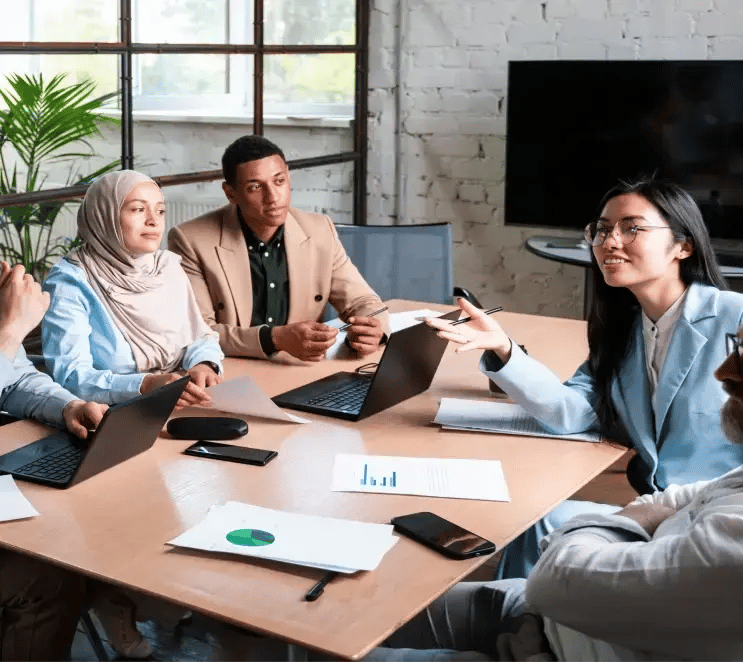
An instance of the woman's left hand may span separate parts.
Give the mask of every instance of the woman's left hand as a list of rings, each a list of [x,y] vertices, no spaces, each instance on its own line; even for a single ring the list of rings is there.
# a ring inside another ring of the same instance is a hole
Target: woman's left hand
[[[223,381],[223,377],[218,374],[208,365],[203,363],[199,363],[188,370],[187,372],[191,377],[192,382],[202,389],[215,385]]]

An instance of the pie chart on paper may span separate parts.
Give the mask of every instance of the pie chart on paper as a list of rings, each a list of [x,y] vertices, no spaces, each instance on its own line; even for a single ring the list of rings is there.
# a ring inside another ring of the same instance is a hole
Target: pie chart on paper
[[[238,529],[228,532],[225,539],[232,544],[240,546],[259,547],[272,544],[275,540],[275,536],[269,532],[257,529]]]

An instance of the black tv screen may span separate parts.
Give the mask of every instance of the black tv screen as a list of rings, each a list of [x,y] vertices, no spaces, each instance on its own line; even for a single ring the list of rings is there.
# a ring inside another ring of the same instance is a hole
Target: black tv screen
[[[699,204],[712,237],[724,239],[743,239],[743,61],[522,61],[509,63],[507,121],[505,223],[512,224],[580,229],[597,217],[600,197],[619,180],[647,173],[670,179],[687,189]]]

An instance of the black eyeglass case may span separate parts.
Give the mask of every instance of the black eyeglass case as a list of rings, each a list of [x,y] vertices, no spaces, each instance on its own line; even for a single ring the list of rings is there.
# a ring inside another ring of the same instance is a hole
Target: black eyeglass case
[[[170,419],[166,426],[167,432],[173,437],[178,439],[199,440],[226,440],[240,438],[248,433],[248,424],[241,419],[228,417],[180,417]]]

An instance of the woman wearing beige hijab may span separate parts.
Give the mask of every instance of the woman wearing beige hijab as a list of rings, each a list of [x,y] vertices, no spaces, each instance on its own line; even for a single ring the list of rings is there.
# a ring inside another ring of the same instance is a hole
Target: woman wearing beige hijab
[[[91,185],[78,212],[78,232],[85,244],[54,266],[42,287],[51,294],[51,304],[42,324],[42,337],[46,364],[56,381],[82,398],[108,404],[121,402],[178,378],[174,371],[186,371],[192,378],[179,402],[179,406],[205,404],[211,400],[204,389],[220,381],[222,355],[217,334],[203,322],[188,280],[175,253],[159,248],[164,228],[165,207],[161,189],[150,178],[133,171],[124,170],[103,176]]]
[[[156,183],[144,175],[126,170],[103,176],[91,185],[78,212],[78,232],[85,244],[54,266],[42,287],[51,294],[51,303],[41,326],[46,364],[55,380],[82,398],[108,404],[124,401],[178,378],[177,369],[188,372],[192,379],[179,401],[178,406],[207,404],[210,400],[205,388],[220,381],[222,355],[216,334],[202,320],[188,280],[176,255],[159,247],[164,229],[165,208],[162,193]],[[118,655],[130,658],[146,658],[153,650],[135,626],[135,603],[125,593],[108,585],[91,583],[91,601]]]

